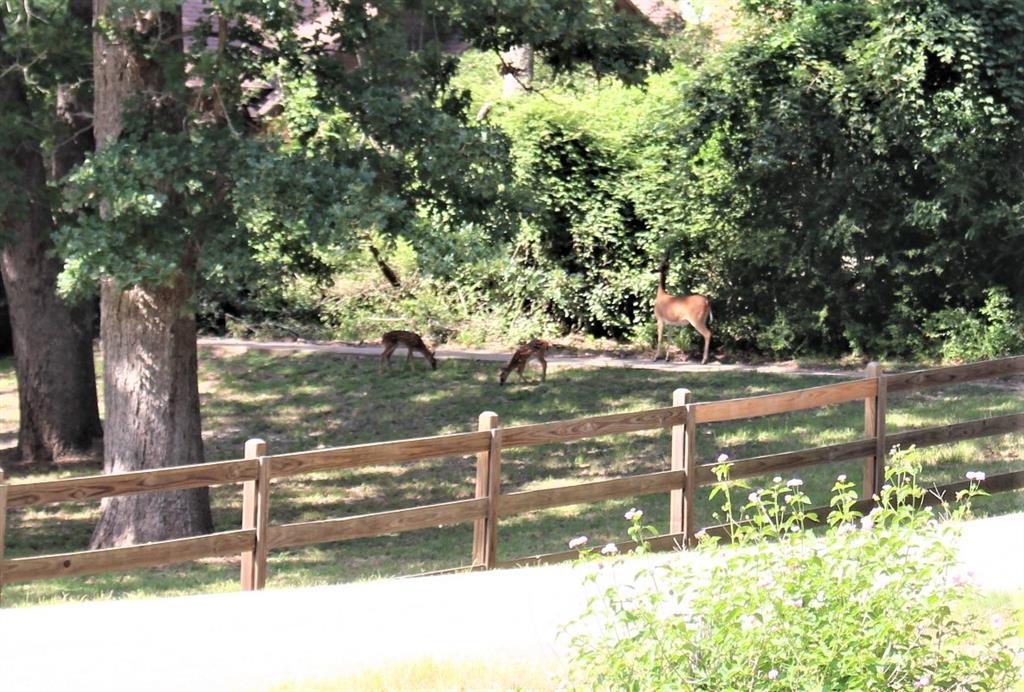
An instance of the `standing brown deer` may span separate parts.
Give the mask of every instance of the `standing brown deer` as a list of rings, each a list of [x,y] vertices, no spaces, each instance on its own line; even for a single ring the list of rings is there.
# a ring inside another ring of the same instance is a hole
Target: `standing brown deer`
[[[665,289],[665,282],[668,269],[668,258],[661,264],[658,288],[654,306],[654,312],[658,327],[658,342],[654,360],[657,360],[660,353],[664,329],[665,325],[683,325],[690,323],[704,338],[703,365],[708,361],[711,332],[707,325],[712,319],[711,307],[707,298],[701,295],[674,296],[667,293]],[[669,348],[666,344],[665,357],[667,361]]]
[[[397,347],[404,346],[407,350],[407,364],[411,364],[412,357],[414,352],[419,352],[429,361],[432,369],[436,371],[437,361],[433,352],[427,346],[419,335],[410,331],[396,330],[385,333],[381,338],[381,342],[384,349],[380,357],[380,369],[383,370],[385,363],[390,367],[390,357]]]
[[[546,370],[547,364],[545,356],[546,350],[550,347],[550,343],[539,339],[532,339],[516,349],[506,366],[500,370],[499,379],[500,385],[504,385],[509,375],[514,368],[517,372],[521,380],[525,380],[523,373],[525,367],[530,359],[535,359],[540,363],[542,370],[542,381],[546,381]]]

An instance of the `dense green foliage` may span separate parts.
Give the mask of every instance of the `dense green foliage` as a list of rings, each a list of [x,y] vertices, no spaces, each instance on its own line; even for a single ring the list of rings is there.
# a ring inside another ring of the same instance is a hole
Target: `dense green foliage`
[[[751,2],[745,35],[694,69],[682,65],[644,92],[599,88],[571,104],[534,100],[509,117],[520,181],[536,189],[536,208],[525,223],[519,240],[533,250],[523,267],[544,266],[549,282],[544,295],[568,326],[621,335],[651,321],[646,311],[654,280],[649,273],[665,251],[676,260],[673,284],[679,292],[707,291],[715,307],[719,337],[736,346],[774,352],[922,353],[938,348],[932,315],[982,321],[979,329],[1000,331],[999,347],[941,351],[950,358],[1007,353],[1022,347],[1022,231],[1024,151],[1019,134],[1024,118],[1024,81],[1015,66],[1024,46],[1024,4],[1017,2],[962,3],[954,0],[783,3],[771,10]],[[998,324],[979,312],[992,291],[1004,297]],[[973,328],[955,328],[961,342]]]
[[[651,77],[643,88],[539,68],[535,93],[502,101],[493,53],[471,52],[462,57],[452,85],[471,92],[474,106],[492,105],[482,129],[508,149],[492,200],[504,215],[487,219],[428,214],[428,232],[411,234],[417,274],[431,280],[430,296],[369,291],[346,303],[346,314],[406,318],[438,337],[477,341],[483,332],[503,332],[491,316],[512,313],[533,330],[572,331],[648,342],[653,334],[650,304],[662,256],[673,258],[668,289],[678,293],[703,292],[713,300],[715,343],[727,351],[749,350],[786,355],[813,353],[928,356],[953,360],[1004,355],[1024,348],[1024,241],[1024,193],[1018,183],[1024,170],[1024,79],[1015,67],[1024,49],[1024,4],[1019,0],[943,0],[746,3],[741,37],[716,50],[692,27],[663,41],[661,48],[675,57],[672,71]],[[436,319],[425,320],[409,307],[424,300],[434,302]],[[311,306],[334,334],[353,336],[320,308]],[[466,313],[488,316],[492,330],[467,324]]]
[[[0,7],[0,75],[3,79],[14,78],[25,100],[4,101],[0,121],[0,151],[13,152],[25,145],[39,148],[46,156],[53,156],[58,147],[74,136],[74,114],[67,111],[91,100],[90,38],[81,21],[72,15],[82,3],[70,3],[66,0],[39,0],[32,3],[11,4]],[[7,213],[24,214],[26,204],[18,178],[23,174],[13,157],[0,157],[0,217]],[[7,241],[8,230],[0,226],[0,243]]]
[[[686,204],[678,220],[685,224],[706,272],[717,277],[715,290],[734,336],[768,348],[818,347],[876,352],[920,351],[927,315],[943,308],[978,309],[988,290],[1003,287],[1021,301],[1022,199],[1018,182],[1024,161],[1019,133],[1024,115],[1024,82],[1015,66],[1024,44],[1024,4],[1013,2],[962,3],[957,0],[891,1],[876,3],[784,3],[752,26],[747,38],[731,47],[687,88],[678,113],[681,127],[670,135],[678,162],[690,169],[675,190]]]
[[[680,560],[641,571],[631,583],[599,584],[600,572],[590,575],[600,588],[580,622],[574,642],[576,674],[584,687],[623,689],[906,690],[1010,690],[1021,674],[1020,650],[1010,642],[1012,627],[998,619],[988,622],[970,612],[968,604],[979,595],[968,574],[958,570],[953,527],[936,523],[931,509],[920,506],[926,492],[916,480],[922,465],[916,449],[892,456],[878,506],[865,516],[852,509],[857,496],[853,482],[840,475],[834,485],[827,533],[817,537],[805,528],[810,502],[798,478],[785,483],[777,476],[770,486],[752,491],[741,509],[729,505],[730,489],[746,486],[741,481],[724,481],[711,492],[722,495],[736,546],[722,549],[713,538],[701,536],[702,561]],[[971,496],[983,494],[975,483],[959,494],[953,518],[966,516]],[[634,535],[655,532],[631,511]]]
[[[184,80],[185,60],[144,44],[172,78],[158,103],[180,126],[153,134],[145,117],[78,174],[67,207],[83,213],[58,241],[68,261],[64,288],[89,288],[98,276],[116,276],[122,284],[164,281],[186,247],[201,248],[203,310],[218,325],[225,311],[252,322],[319,324],[326,336],[374,339],[383,321],[402,321],[435,337],[473,343],[571,331],[649,343],[653,333],[650,303],[661,257],[672,257],[669,290],[711,297],[715,347],[730,352],[920,355],[954,360],[1007,354],[1024,349],[1024,193],[1018,182],[1024,172],[1024,79],[1015,66],[1024,49],[1023,0],[753,1],[743,3],[739,38],[715,47],[699,27],[656,40],[651,28],[603,3],[394,2],[335,3],[339,18],[323,30],[338,37],[331,47],[292,32],[301,16],[261,2],[216,4],[187,57],[198,94]],[[31,48],[61,24],[18,22],[6,44],[27,70],[34,100],[51,111],[49,80],[66,79],[81,41],[34,62]],[[534,44],[539,58],[534,93],[502,100],[497,52],[522,43]],[[228,22],[231,40],[222,51],[199,49],[220,19],[244,15],[260,17],[262,31],[245,22]],[[366,250],[371,243],[402,268],[403,289],[387,287]],[[0,137],[19,137],[34,119],[28,113],[0,125]],[[268,92],[279,84],[280,114],[255,117]],[[459,56],[443,49],[453,35],[473,40],[473,49]],[[422,20],[415,38],[409,33],[410,12]],[[53,140],[53,124],[31,134]],[[98,199],[108,200],[100,224]]]
[[[67,202],[80,216],[57,239],[66,261],[65,290],[88,286],[101,277],[113,277],[121,286],[163,284],[181,266],[184,253],[202,253],[200,277],[222,287],[262,288],[250,277],[285,272],[324,276],[337,256],[372,233],[422,235],[435,227],[483,226],[498,233],[511,227],[512,203],[506,192],[507,145],[499,132],[473,121],[466,93],[450,84],[459,59],[442,51],[443,40],[453,32],[489,51],[529,42],[556,72],[586,64],[596,73],[635,83],[664,62],[644,23],[613,11],[609,2],[513,2],[326,2],[333,13],[315,30],[297,5],[259,2],[211,3],[185,54],[165,29],[173,17],[148,24],[121,20],[148,3],[123,0],[100,25],[109,37],[129,42],[145,63],[162,70],[161,93],[132,101],[120,139],[99,152],[76,174]],[[274,85],[279,85],[280,115],[255,116]],[[413,42],[408,25],[412,19],[422,27]],[[224,27],[227,35],[215,39],[215,28]],[[209,49],[207,39],[219,41],[220,49]]]

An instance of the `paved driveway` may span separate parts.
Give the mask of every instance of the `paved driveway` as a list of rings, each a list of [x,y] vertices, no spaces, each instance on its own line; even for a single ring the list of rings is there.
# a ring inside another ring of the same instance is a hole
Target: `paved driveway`
[[[34,690],[132,691],[153,690],[239,690],[268,687],[283,682],[336,677],[396,661],[429,658],[439,659],[560,661],[566,643],[558,637],[561,627],[581,611],[589,592],[583,589],[581,567],[559,566],[381,581],[325,587],[131,601],[95,602],[0,611],[0,690],[11,692]],[[1024,589],[1024,513],[975,521],[965,525],[960,548],[962,560],[985,590]],[[627,580],[637,565],[634,560],[614,571],[606,570],[607,578]],[[691,552],[671,559],[696,559]],[[647,559],[667,559],[664,554]]]

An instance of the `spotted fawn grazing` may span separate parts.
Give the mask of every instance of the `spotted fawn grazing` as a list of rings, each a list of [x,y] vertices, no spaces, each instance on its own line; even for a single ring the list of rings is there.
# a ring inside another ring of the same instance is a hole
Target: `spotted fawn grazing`
[[[510,373],[515,369],[521,380],[525,380],[523,372],[529,360],[535,359],[540,363],[542,370],[542,381],[546,381],[546,370],[547,364],[545,356],[547,349],[551,347],[548,342],[538,339],[531,339],[515,351],[507,365],[500,370],[499,380],[501,385],[504,385]]]
[[[703,364],[708,361],[711,332],[707,325],[712,319],[711,307],[707,298],[701,295],[674,296],[665,291],[665,281],[668,268],[668,261],[666,257],[660,268],[660,275],[654,308],[658,331],[658,341],[655,357],[656,361],[660,353],[663,334],[665,325],[675,325],[684,326],[688,323],[704,337]],[[665,359],[668,360],[669,347],[666,345]]]
[[[385,363],[390,368],[390,357],[397,347],[404,346],[407,350],[407,364],[411,364],[413,352],[419,352],[429,361],[432,369],[436,371],[437,361],[433,351],[427,346],[419,335],[410,331],[396,330],[385,333],[381,338],[381,342],[384,349],[380,357],[380,369],[383,370]]]

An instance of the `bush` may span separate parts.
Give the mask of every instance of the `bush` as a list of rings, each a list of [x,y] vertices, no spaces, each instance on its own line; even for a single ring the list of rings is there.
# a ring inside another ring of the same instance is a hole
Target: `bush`
[[[581,685],[620,689],[672,688],[706,690],[763,689],[794,690],[940,689],[991,690],[1011,688],[1020,672],[1019,652],[1010,646],[1006,626],[969,615],[967,604],[977,595],[967,576],[957,571],[950,523],[937,523],[930,509],[920,506],[925,491],[915,482],[921,465],[916,449],[894,454],[877,507],[865,517],[852,509],[857,496],[852,484],[841,475],[834,486],[827,531],[817,537],[805,528],[810,501],[797,480],[775,479],[769,488],[754,490],[737,513],[731,505],[729,490],[746,486],[740,481],[722,481],[711,493],[723,496],[736,547],[721,549],[713,538],[702,536],[698,549],[707,559],[674,563],[642,571],[632,585],[604,590],[575,625],[573,672]],[[982,494],[976,483],[960,494],[951,518],[965,517],[971,496]],[[644,529],[634,515],[634,533]]]
[[[939,353],[944,361],[968,361],[1002,357],[1021,352],[1024,348],[1024,320],[1014,309],[1013,304],[1005,289],[996,287],[986,290],[986,301],[977,314],[961,307],[942,310],[931,317],[928,327],[929,336],[940,342]]]

